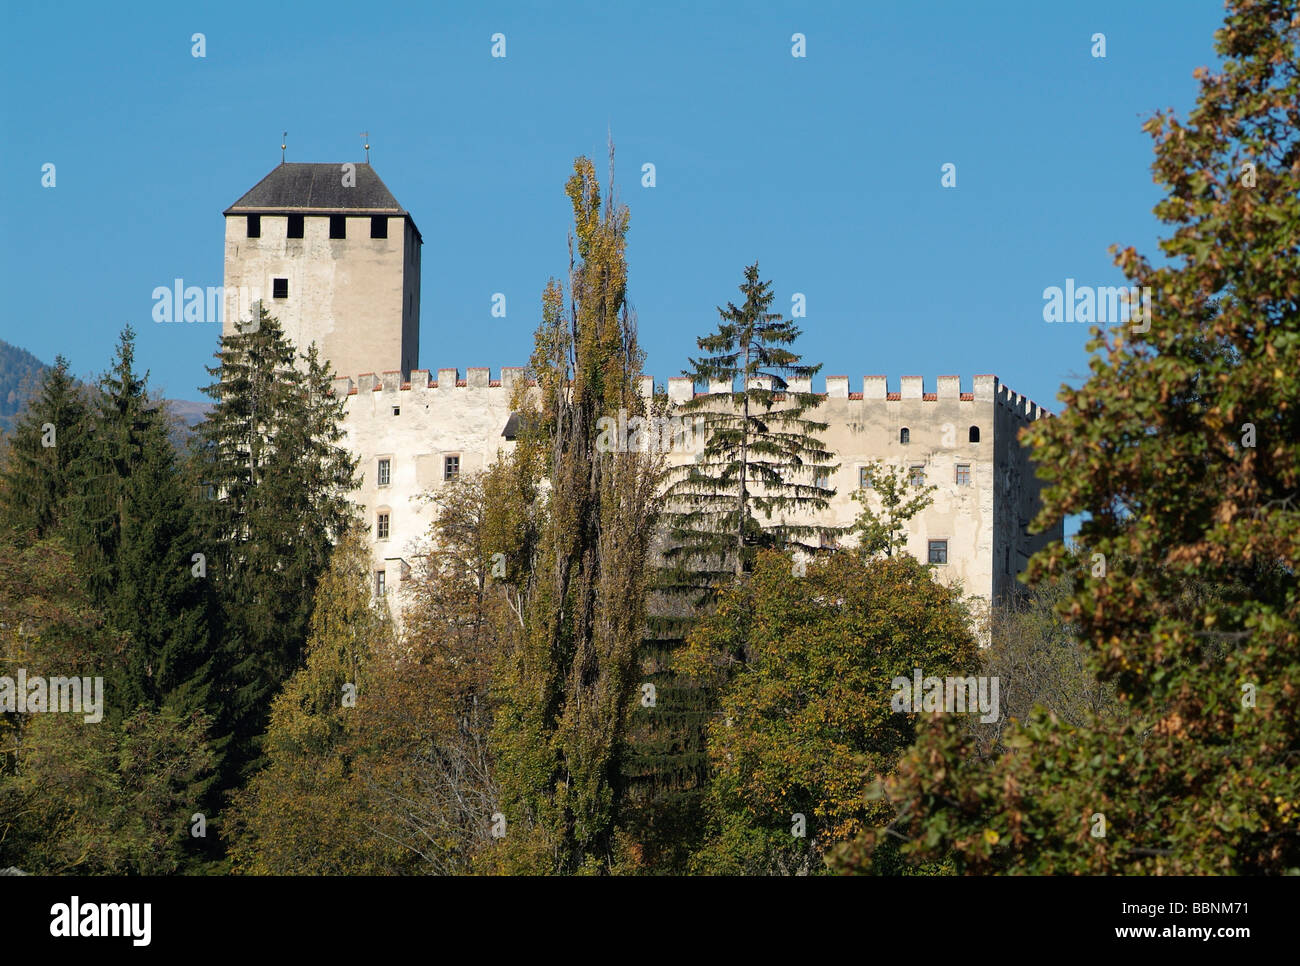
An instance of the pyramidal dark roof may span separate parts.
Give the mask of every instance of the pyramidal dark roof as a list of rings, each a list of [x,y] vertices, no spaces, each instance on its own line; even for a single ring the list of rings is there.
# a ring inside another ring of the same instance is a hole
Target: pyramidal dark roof
[[[344,187],[343,163],[281,163],[223,213],[354,211],[408,215],[368,163],[355,162],[355,186]]]

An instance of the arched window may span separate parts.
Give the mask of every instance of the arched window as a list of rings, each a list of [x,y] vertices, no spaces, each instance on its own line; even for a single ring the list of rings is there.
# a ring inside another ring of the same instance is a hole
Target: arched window
[[[900,444],[910,444],[910,430],[905,427],[900,429],[899,438]]]
[[[969,429],[969,442],[974,443],[980,443],[980,430],[978,426],[972,425]]]

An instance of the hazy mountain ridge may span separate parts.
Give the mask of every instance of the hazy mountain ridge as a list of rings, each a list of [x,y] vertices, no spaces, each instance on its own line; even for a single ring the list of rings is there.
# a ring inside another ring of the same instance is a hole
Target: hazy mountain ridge
[[[38,391],[44,372],[52,367],[24,349],[0,338],[0,434],[11,432],[29,397]],[[204,419],[211,408],[211,402],[166,399],[164,403],[170,412],[187,432]]]

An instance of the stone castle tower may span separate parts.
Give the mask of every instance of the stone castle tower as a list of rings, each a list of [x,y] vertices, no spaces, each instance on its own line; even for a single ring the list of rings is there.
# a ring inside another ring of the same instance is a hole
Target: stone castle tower
[[[225,211],[225,335],[233,333],[237,321],[250,317],[252,302],[261,299],[271,315],[278,318],[287,336],[302,350],[313,341],[338,372],[354,373],[395,369],[408,374],[418,362],[421,236],[411,215],[402,208],[369,164],[281,164]]]
[[[335,392],[345,398],[346,444],[360,459],[361,482],[352,497],[370,526],[376,594],[396,589],[419,553],[435,511],[422,497],[460,474],[481,470],[514,444],[511,388],[526,376],[522,368],[502,367],[496,380],[488,368],[418,370],[420,236],[414,222],[368,165],[356,164],[356,187],[342,187],[340,164],[281,164],[226,212],[226,333],[247,313],[238,290],[271,292],[265,303],[301,350],[314,340],[336,371]],[[1016,440],[1019,429],[1050,414],[991,375],[976,375],[965,392],[959,376],[940,376],[928,393],[920,376],[903,377],[891,393],[885,376],[864,376],[860,392],[851,392],[848,376],[828,376],[822,404],[807,417],[829,425],[821,438],[841,464],[828,483],[838,491],[829,508],[812,522],[841,527],[852,523],[860,508],[850,495],[863,485],[863,471],[874,459],[903,469],[937,487],[929,507],[908,523],[908,553],[934,564],[940,580],[962,582],[965,592],[991,602],[1009,596],[1030,555],[1062,535],[1061,524],[1042,534],[1026,530],[1039,510],[1041,487],[1028,452]],[[679,404],[699,393],[686,377],[667,379],[669,398]],[[667,457],[674,465],[691,461],[695,452],[676,450]],[[642,377],[642,393],[650,394],[653,380]],[[709,392],[730,392],[731,386],[715,385]],[[810,386],[791,383],[791,390],[809,391]]]

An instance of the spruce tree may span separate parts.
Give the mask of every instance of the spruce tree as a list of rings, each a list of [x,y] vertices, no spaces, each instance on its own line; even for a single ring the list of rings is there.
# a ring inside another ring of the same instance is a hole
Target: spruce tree
[[[72,468],[80,457],[85,446],[87,410],[84,390],[70,374],[68,360],[60,355],[53,366],[45,371],[38,393],[20,417],[9,440],[0,476],[0,520],[5,526],[38,539],[49,535],[59,523],[63,504],[68,494]]]
[[[129,325],[122,332],[112,368],[102,377],[88,422],[90,433],[73,470],[74,486],[68,502],[67,531],[78,558],[82,579],[95,606],[102,610],[120,638],[122,651],[112,665],[109,683],[110,703],[114,717],[143,706],[154,710],[170,702],[181,714],[202,710],[207,699],[210,599],[207,582],[193,556],[198,551],[193,494],[184,479],[169,434],[169,418],[163,405],[149,396],[148,373],[138,374],[135,367],[135,333]]]
[[[706,590],[728,574],[746,573],[758,548],[818,550],[831,528],[816,526],[798,517],[825,509],[834,493],[823,475],[834,471],[833,456],[815,435],[828,427],[804,417],[821,402],[815,393],[790,390],[787,379],[809,380],[822,366],[805,364],[790,347],[801,333],[796,324],[769,310],[774,297],[770,282],[760,281],[757,263],[746,268],[742,304],[717,308],[721,319],[716,332],[696,340],[705,355],[691,360],[691,368],[683,372],[697,384],[725,384],[730,392],[701,394],[681,405],[682,416],[703,418],[706,442],[698,459],[673,470],[665,518],[669,525],[665,557],[676,569],[668,585]]]
[[[222,339],[217,365],[207,371],[218,380],[204,390],[216,404],[199,431],[201,485],[212,498],[205,502],[203,516],[204,545],[209,549],[208,568],[220,599],[223,635],[217,675],[223,736],[234,741],[226,779],[255,765],[273,694],[301,662],[315,588],[326,567],[333,544],[353,517],[345,496],[355,486],[356,460],[342,446],[343,400],[333,397],[331,375],[313,347],[298,359],[276,320],[262,307],[259,322]]]

